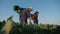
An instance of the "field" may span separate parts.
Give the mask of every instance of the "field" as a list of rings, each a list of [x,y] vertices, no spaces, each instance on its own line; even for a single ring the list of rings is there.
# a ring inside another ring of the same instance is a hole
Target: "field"
[[[27,25],[24,23],[23,22],[19,24],[19,23],[14,22],[11,18],[8,18],[6,22],[6,20],[0,21],[0,34],[60,34],[60,26],[59,25],[49,24],[40,24],[38,25],[30,23],[31,24]]]

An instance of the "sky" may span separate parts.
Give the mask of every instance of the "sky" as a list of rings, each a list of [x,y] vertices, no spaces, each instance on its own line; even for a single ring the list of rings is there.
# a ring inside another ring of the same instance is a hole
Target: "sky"
[[[38,17],[39,23],[46,24],[55,24],[60,25],[60,9],[59,11],[60,7],[60,0],[0,0],[0,21],[7,20],[7,18],[11,16],[12,14],[13,16],[13,20],[17,22],[19,22],[19,15],[13,10],[13,6],[16,5],[17,5],[24,8],[33,7],[33,11],[31,12],[32,14],[37,10],[39,13]]]

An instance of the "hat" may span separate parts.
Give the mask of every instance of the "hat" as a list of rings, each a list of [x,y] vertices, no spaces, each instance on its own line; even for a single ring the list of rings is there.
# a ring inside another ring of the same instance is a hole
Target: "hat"
[[[32,9],[34,8],[30,7],[28,8]]]
[[[36,12],[34,13],[38,13],[40,12]]]

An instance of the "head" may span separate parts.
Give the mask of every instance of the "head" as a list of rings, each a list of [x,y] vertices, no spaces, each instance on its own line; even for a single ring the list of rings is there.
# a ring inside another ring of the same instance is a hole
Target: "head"
[[[33,11],[31,10],[34,8],[30,7],[28,9],[29,11]]]
[[[40,12],[35,12],[32,16],[36,17],[37,15],[38,17],[38,13]]]
[[[39,12],[35,12],[35,14],[39,14]]]

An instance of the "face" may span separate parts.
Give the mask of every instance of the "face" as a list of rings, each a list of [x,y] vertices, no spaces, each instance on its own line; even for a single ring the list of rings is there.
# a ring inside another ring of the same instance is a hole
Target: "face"
[[[27,10],[32,11],[32,9],[30,8]]]

